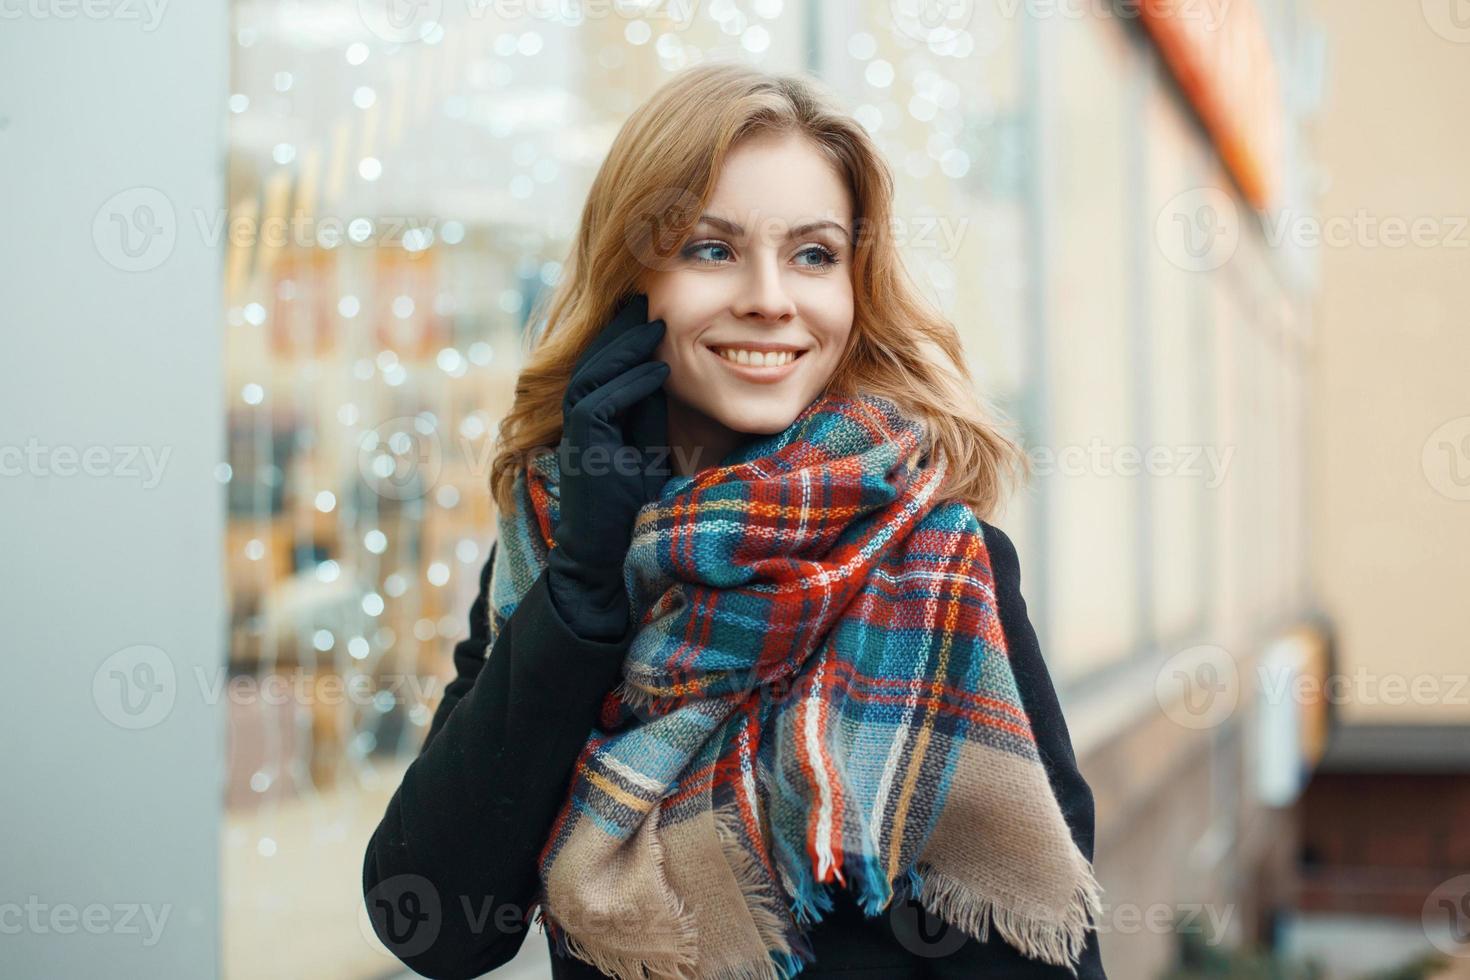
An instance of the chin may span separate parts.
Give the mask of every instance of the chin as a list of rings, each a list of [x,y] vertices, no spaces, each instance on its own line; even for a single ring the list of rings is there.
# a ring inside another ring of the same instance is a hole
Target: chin
[[[713,418],[731,430],[750,435],[767,435],[779,433],[788,427],[810,400],[797,404],[793,401],[755,406],[743,406],[737,410],[711,413]]]

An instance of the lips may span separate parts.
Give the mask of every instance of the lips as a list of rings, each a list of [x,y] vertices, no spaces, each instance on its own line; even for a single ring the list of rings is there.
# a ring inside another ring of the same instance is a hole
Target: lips
[[[742,379],[757,383],[772,383],[782,380],[795,370],[798,362],[808,351],[802,348],[768,345],[754,345],[743,347],[716,345],[705,345],[705,349],[720,362],[722,366]]]
[[[710,346],[714,352],[728,361],[753,367],[766,367],[783,366],[799,357],[804,351],[797,349],[784,348],[768,349],[751,347],[719,346]]]

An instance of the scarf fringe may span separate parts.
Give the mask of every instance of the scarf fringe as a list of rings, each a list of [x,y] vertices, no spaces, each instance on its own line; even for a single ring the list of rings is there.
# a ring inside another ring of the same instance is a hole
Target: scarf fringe
[[[627,676],[622,676],[610,695],[618,701],[636,711],[646,711],[654,701],[654,696],[644,689],[630,684]]]
[[[543,916],[552,920],[560,936],[558,946],[617,980],[703,980],[704,975],[698,971],[698,937],[693,915],[684,901],[668,884],[665,861],[665,851],[655,826],[649,837],[649,849],[676,931],[673,952],[666,956],[654,957],[642,956],[629,952],[600,951],[571,935],[543,905]],[[646,819],[657,821],[662,806],[655,808]],[[785,980],[779,976],[770,980]]]
[[[793,949],[788,939],[789,911],[772,903],[773,884],[756,855],[743,844],[738,815],[733,810],[716,808],[714,812],[715,828],[722,850],[740,889],[756,930],[771,957],[776,958],[786,967],[772,974],[774,980],[787,980],[803,967],[798,961],[815,962],[808,949],[805,957]],[[795,964],[796,970],[788,969]]]
[[[993,896],[977,895],[972,888],[932,866],[926,867],[921,875],[920,902],[938,916],[968,934],[986,941],[992,922],[1004,939],[1027,957],[1066,967],[1074,976],[1094,919],[1101,914],[1102,889],[1090,864],[1079,854],[1081,876],[1060,922],[1045,921],[1015,909],[1001,906]]]
[[[780,972],[775,962],[768,960],[763,963],[758,962],[745,964],[730,964],[700,974],[700,980],[787,980],[794,975]]]
[[[653,977],[662,980],[697,980],[699,975],[694,972],[695,962],[679,956],[655,959],[639,957],[633,954],[615,954],[591,950],[574,937],[566,935],[566,944],[568,951],[581,960],[590,964],[603,973],[618,980],[648,980]]]

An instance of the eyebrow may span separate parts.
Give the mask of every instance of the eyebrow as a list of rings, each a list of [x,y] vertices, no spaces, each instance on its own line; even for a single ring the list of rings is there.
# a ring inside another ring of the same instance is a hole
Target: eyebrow
[[[851,238],[846,228],[836,222],[824,219],[820,219],[799,225],[789,230],[786,237],[790,239],[802,236],[819,228],[830,227],[840,232],[846,240],[850,242]],[[709,224],[735,236],[741,236],[745,235],[745,229],[738,224],[711,214],[702,214],[698,222]]]

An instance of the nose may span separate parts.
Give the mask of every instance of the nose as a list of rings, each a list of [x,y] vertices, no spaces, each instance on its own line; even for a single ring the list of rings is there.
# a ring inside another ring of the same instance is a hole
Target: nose
[[[745,280],[734,303],[733,311],[740,319],[774,322],[783,322],[795,316],[795,304],[784,283],[779,257],[773,254],[763,254],[747,263]]]

